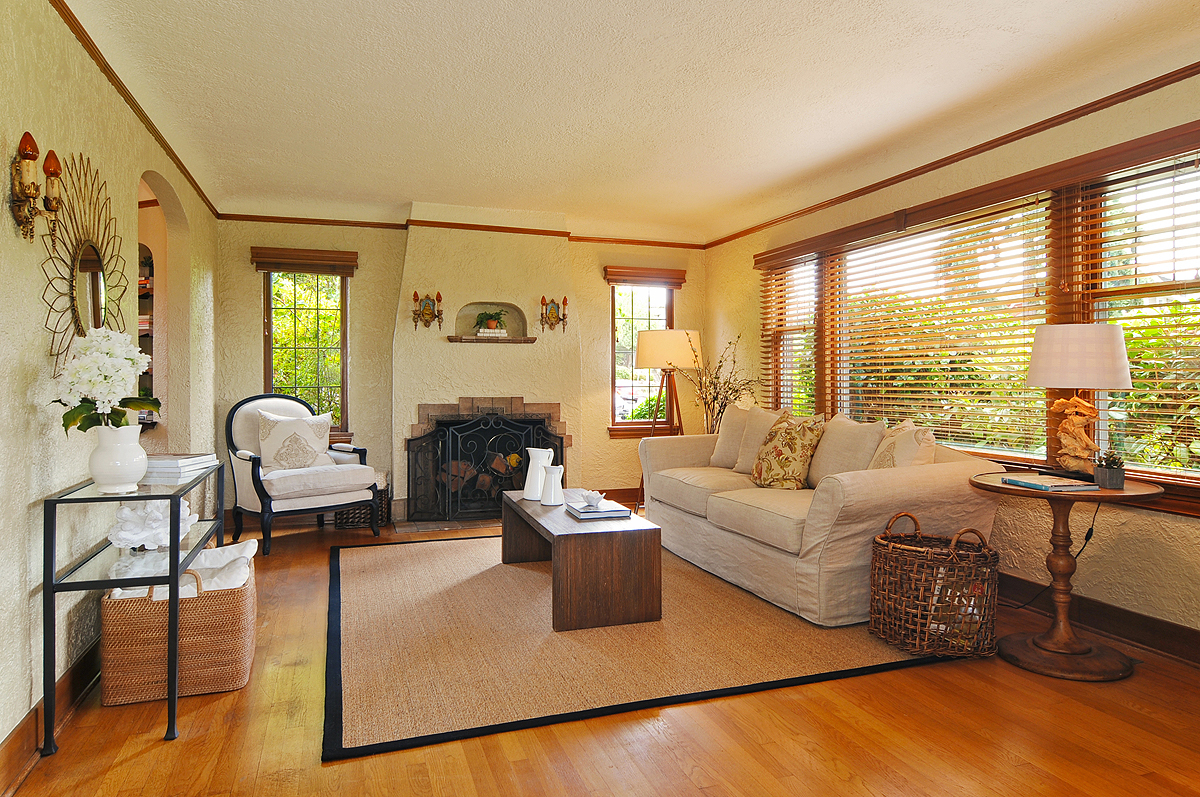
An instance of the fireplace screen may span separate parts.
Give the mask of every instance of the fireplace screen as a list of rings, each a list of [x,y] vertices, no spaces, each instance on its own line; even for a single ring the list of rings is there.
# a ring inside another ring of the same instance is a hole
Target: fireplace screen
[[[501,518],[501,492],[523,488],[526,470],[527,448],[548,448],[554,451],[554,463],[563,464],[563,438],[550,430],[545,417],[489,413],[475,416],[441,416],[433,419],[436,428],[427,434],[406,440],[408,455],[408,521]]]

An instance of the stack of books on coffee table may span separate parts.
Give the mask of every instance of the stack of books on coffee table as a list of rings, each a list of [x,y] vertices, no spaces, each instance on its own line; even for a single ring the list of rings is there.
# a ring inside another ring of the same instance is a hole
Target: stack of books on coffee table
[[[614,501],[602,499],[599,504],[593,507],[582,501],[569,501],[564,504],[568,514],[579,520],[592,520],[622,518],[627,518],[631,516],[631,510],[627,507]]]

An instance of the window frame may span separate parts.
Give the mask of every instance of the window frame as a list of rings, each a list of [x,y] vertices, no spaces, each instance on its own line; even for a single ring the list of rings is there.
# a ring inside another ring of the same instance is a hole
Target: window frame
[[[616,416],[616,291],[619,286],[648,287],[666,289],[666,329],[675,329],[675,296],[686,280],[686,272],[682,270],[608,266],[604,270],[605,279],[610,286],[609,331],[609,373],[610,421],[608,432],[610,439],[640,439],[650,435],[653,422],[645,420],[619,420]],[[665,423],[655,425],[657,429],[665,429]]]
[[[822,331],[829,323],[830,302],[826,270],[828,252],[863,245],[877,238],[893,237],[914,227],[946,220],[956,215],[1044,192],[1053,192],[1046,270],[1046,323],[1075,323],[1093,321],[1093,307],[1104,295],[1089,292],[1082,268],[1092,253],[1080,251],[1093,243],[1075,240],[1061,226],[1072,211],[1068,205],[1090,187],[1115,173],[1149,166],[1155,162],[1200,150],[1200,120],[934,201],[760,253],[755,256],[755,268],[763,272],[764,287],[771,276],[802,265],[806,259],[817,258],[816,347],[814,354],[814,381],[818,386],[815,411],[828,416],[840,408],[828,404],[824,383],[832,367]],[[1162,485],[1166,493],[1146,506],[1170,513],[1200,517],[1200,471],[1194,477],[1144,470],[1135,465],[1127,467],[1132,477]],[[1001,463],[1019,467],[1044,466],[1056,453],[1057,440],[1048,406],[1055,398],[1072,392],[1046,390],[1046,459],[1014,452],[1000,454],[972,452]],[[772,335],[778,335],[779,326],[770,324],[764,295],[761,342],[767,379],[763,399],[774,408],[779,402],[777,378],[771,375]]]

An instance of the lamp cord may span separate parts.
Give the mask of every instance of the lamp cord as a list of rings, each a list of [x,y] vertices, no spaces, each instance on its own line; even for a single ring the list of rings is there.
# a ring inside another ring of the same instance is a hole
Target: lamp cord
[[[1083,544],[1080,548],[1078,552],[1072,556],[1077,562],[1079,557],[1083,553],[1094,534],[1095,523],[1101,503],[1097,502],[1092,521],[1085,535]],[[1027,607],[1043,595],[1052,585],[1048,584],[1039,591],[1031,598],[1021,605],[1014,607],[1017,611]]]

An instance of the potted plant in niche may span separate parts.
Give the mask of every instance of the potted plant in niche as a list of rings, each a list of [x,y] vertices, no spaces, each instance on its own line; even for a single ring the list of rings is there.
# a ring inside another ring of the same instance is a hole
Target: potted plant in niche
[[[97,443],[89,459],[89,470],[100,493],[134,492],[146,469],[146,456],[138,441],[140,426],[130,422],[127,411],[147,410],[160,411],[160,402],[156,398],[125,395],[150,364],[150,357],[139,350],[135,342],[125,334],[105,328],[95,328],[74,345],[74,354],[62,371],[58,403],[68,408],[62,417],[64,433],[75,427],[85,432],[95,427]]]
[[[1096,485],[1103,489],[1123,489],[1125,475],[1123,458],[1114,450],[1107,450],[1098,460],[1094,470],[1094,478]]]
[[[475,322],[476,329],[505,329],[505,324],[503,317],[507,311],[503,309],[492,311],[486,311],[478,313]]]

